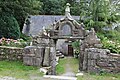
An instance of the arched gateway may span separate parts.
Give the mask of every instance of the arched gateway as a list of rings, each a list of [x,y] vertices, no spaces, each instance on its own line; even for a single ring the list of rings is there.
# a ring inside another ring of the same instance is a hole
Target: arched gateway
[[[61,50],[64,54],[65,55],[69,56],[73,56],[73,50],[71,46],[71,42],[76,41],[74,40],[79,40],[81,44],[80,45],[79,63],[79,70],[86,70],[84,71],[88,70],[87,63],[88,60],[85,59],[87,59],[87,55],[85,55],[85,48],[101,47],[100,46],[100,41],[97,37],[94,31],[94,29],[91,29],[91,31],[87,31],[83,28],[83,24],[79,24],[76,20],[74,20],[70,14],[70,10],[69,6],[71,5],[67,4],[67,6],[65,10],[65,16],[56,22],[52,23],[54,24],[45,29],[44,27],[41,32],[40,31],[39,35],[33,37],[33,45],[37,47],[36,51],[38,48],[43,57],[41,62],[36,65],[49,66],[51,66],[51,71],[50,69],[49,74],[55,74],[56,60],[56,50]],[[36,58],[38,59],[35,59],[37,64],[37,60],[39,62],[38,58],[39,59],[42,59],[37,57]],[[27,58],[25,56],[24,60]],[[24,61],[27,64],[27,60],[26,62]],[[40,24],[42,24],[41,22]]]
[[[72,57],[73,53],[73,50],[71,46],[71,43],[76,40],[83,40],[86,34],[84,33],[86,33],[83,27],[82,28],[82,24],[80,24],[76,21],[74,20],[70,14],[70,10],[69,5],[68,3],[67,6],[65,10],[65,16],[56,22],[51,26],[50,25],[48,29],[43,29],[43,33],[40,33],[39,37],[49,39],[54,41],[55,46],[56,50],[60,50],[64,55],[71,55]]]

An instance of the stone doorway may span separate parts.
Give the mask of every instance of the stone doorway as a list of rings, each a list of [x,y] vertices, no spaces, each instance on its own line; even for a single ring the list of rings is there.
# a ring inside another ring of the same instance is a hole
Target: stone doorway
[[[74,55],[72,44],[73,41],[69,41],[68,39],[59,39],[57,40],[55,46],[56,44],[56,50],[60,52],[64,55],[66,56],[70,56],[73,57]]]
[[[68,56],[74,56],[73,49],[72,45],[68,45]]]

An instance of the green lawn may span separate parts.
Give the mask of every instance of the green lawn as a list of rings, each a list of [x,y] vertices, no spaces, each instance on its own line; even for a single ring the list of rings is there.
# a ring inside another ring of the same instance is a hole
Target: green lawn
[[[72,58],[62,58],[64,59],[60,59],[59,62],[59,63],[56,68],[57,75],[61,75],[61,74],[65,73],[66,65],[66,64],[70,64],[71,67],[72,65],[73,70],[72,71],[76,73],[77,73],[78,69],[78,59]]]
[[[25,66],[22,62],[18,61],[0,61],[0,77],[8,76],[17,78],[22,79],[29,80],[30,76],[34,75],[38,76],[42,76],[42,73],[40,73],[37,67],[29,66]]]
[[[86,73],[82,76],[78,76],[78,78],[77,76],[78,80],[120,80],[120,74],[110,74],[108,73],[100,75],[101,74],[92,74]]]
[[[120,80],[120,74],[111,74],[107,73],[97,74],[84,73],[84,74],[83,76],[79,76],[78,75],[77,80]],[[65,73],[66,66],[65,66],[68,62],[70,65],[71,67],[72,65],[73,71],[73,72],[77,73],[78,69],[78,60],[74,58],[64,58],[59,60],[59,64],[57,66],[56,70],[58,75]]]

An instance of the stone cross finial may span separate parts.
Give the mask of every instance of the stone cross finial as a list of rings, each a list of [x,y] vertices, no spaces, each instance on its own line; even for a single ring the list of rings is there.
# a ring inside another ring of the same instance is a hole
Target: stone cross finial
[[[65,10],[66,15],[67,14],[70,13],[70,4],[68,3],[65,5],[67,6]]]
[[[65,9],[65,17],[63,19],[75,20],[72,18],[72,16],[70,15],[70,4],[69,3],[66,4],[66,9]],[[61,20],[62,20],[62,19]]]

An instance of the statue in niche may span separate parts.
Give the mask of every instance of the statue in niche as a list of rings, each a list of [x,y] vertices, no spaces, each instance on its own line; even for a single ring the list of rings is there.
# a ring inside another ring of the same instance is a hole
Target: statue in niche
[[[62,29],[61,35],[66,36],[71,36],[71,29],[70,25],[66,24],[62,27],[61,31]]]

